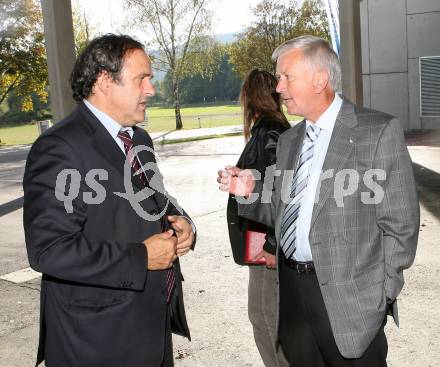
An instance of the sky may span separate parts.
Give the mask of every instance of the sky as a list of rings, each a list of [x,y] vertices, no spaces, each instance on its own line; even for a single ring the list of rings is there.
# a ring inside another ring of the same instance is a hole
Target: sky
[[[236,33],[252,23],[252,16],[250,7],[253,7],[262,0],[213,0],[211,8],[214,14],[213,19],[213,34]],[[125,31],[122,26],[124,18],[124,10],[123,6],[124,2],[120,0],[72,0],[73,9],[78,6],[87,14],[89,21],[95,25],[103,33],[111,32],[116,33]]]
[[[213,24],[214,34],[234,33],[243,29],[252,23],[252,19],[251,8],[258,4],[261,0],[218,0],[214,9],[214,15]]]

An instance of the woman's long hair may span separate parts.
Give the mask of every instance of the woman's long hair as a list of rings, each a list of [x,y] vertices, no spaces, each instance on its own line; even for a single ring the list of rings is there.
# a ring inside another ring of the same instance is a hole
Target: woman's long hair
[[[240,97],[240,102],[243,108],[243,120],[244,134],[246,141],[249,140],[252,126],[258,118],[262,115],[276,119],[282,124],[288,125],[288,122],[281,108],[281,96],[276,92],[277,80],[274,75],[264,70],[258,69],[257,68],[250,71],[245,78],[241,88]]]

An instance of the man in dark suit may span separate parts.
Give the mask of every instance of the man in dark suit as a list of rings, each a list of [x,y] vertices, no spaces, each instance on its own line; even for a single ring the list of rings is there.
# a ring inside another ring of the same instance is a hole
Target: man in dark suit
[[[40,342],[38,350],[37,365],[44,359],[48,367],[111,367],[173,366],[171,331],[189,337],[183,304],[179,257],[187,253],[194,244],[193,224],[161,187],[160,175],[156,168],[152,140],[146,132],[134,125],[144,120],[147,98],[154,95],[151,63],[141,44],[128,36],[106,35],[92,41],[76,61],[71,77],[73,95],[78,104],[74,112],[37,139],[28,156],[24,178],[24,227],[29,260],[32,268],[43,273],[41,288]]]
[[[273,58],[277,62],[278,90],[289,113],[303,116],[305,120],[283,133],[278,140],[276,169],[274,186],[264,188],[264,184],[255,181],[251,172],[234,168],[219,172],[220,189],[249,197],[249,202],[239,205],[239,215],[274,227],[278,245],[279,297],[278,337],[288,361],[295,366],[332,367],[354,366],[359,367],[386,366],[387,342],[384,332],[387,311],[392,313],[397,323],[397,298],[404,284],[403,271],[411,265],[415,257],[419,223],[419,208],[411,162],[405,143],[401,125],[395,117],[355,105],[337,94],[340,84],[341,72],[338,58],[327,42],[315,36],[302,36],[286,42],[274,51]],[[255,200],[253,195],[264,192],[272,193],[270,201]]]

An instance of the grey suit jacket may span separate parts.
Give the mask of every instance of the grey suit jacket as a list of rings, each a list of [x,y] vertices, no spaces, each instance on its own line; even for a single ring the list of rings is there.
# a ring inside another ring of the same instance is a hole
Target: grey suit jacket
[[[405,143],[401,125],[393,116],[354,105],[345,99],[337,118],[323,167],[321,184],[317,191],[309,235],[309,239],[317,276],[336,342],[342,355],[347,358],[358,358],[363,354],[382,325],[388,309],[387,300],[391,300],[394,319],[398,324],[396,298],[404,285],[403,270],[411,265],[415,257],[419,224],[419,207],[411,161]],[[283,199],[290,190],[291,176],[296,166],[305,131],[305,121],[282,133],[278,143],[276,168],[282,172],[275,179],[271,202],[266,204],[257,199],[251,203],[239,205],[239,215],[275,227],[276,238],[279,244],[282,215],[288,200]],[[357,186],[357,190],[347,190],[348,176]],[[258,181],[254,193],[261,193],[264,185]],[[371,176],[371,172],[379,172],[379,176]],[[345,186],[341,188],[340,181],[345,182]]]

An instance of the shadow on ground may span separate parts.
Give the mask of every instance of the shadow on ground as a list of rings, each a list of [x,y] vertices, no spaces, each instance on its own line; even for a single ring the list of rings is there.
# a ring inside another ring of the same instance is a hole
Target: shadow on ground
[[[420,203],[424,205],[426,209],[430,211],[436,218],[440,219],[440,174],[416,163],[413,163],[414,173],[417,185],[419,195],[419,199]]]

